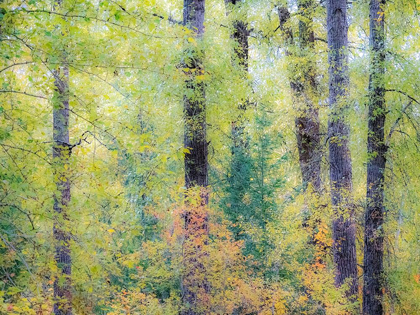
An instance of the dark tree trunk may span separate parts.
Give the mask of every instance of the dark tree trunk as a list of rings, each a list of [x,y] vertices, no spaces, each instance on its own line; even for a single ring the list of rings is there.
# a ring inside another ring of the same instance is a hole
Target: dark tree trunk
[[[345,111],[348,106],[349,74],[348,69],[348,33],[346,0],[327,0],[327,22],[329,55],[329,97],[330,115],[328,127],[329,149],[330,179],[332,205],[335,213],[333,221],[333,253],[336,270],[335,283],[338,288],[349,280],[350,287],[346,294],[351,301],[355,301],[358,290],[356,250],[356,232],[352,202],[352,167],[349,146],[349,127],[345,121]]]
[[[68,220],[67,212],[71,197],[70,192],[70,179],[68,174],[71,149],[69,142],[69,74],[67,66],[62,66],[54,72],[56,90],[53,105],[53,141],[54,139],[53,152],[54,178],[56,186],[56,190],[54,194],[54,204],[55,218],[54,222],[53,233],[55,244],[55,259],[58,269],[58,274],[54,283],[54,299],[55,297],[54,312],[55,315],[72,315],[71,267],[70,242],[71,236],[66,223]]]
[[[233,23],[233,31],[231,36],[235,42],[235,46],[234,50],[235,56],[234,61],[240,68],[245,76],[248,72],[249,48],[249,41],[248,43],[249,33],[248,24],[241,19],[237,18]],[[247,142],[244,133],[244,125],[243,116],[247,108],[248,100],[244,99],[242,103],[237,105],[240,111],[239,116],[236,120],[232,122],[232,137],[234,147],[233,154],[236,151],[241,151],[240,154],[247,149]],[[241,0],[225,0],[226,5],[233,5],[235,9],[239,9],[242,2]]]
[[[183,275],[182,285],[184,309],[182,313],[186,315],[205,314],[208,309],[209,294],[210,288],[206,275],[204,260],[208,254],[205,248],[208,238],[208,215],[206,209],[208,201],[208,144],[206,134],[206,116],[205,87],[203,82],[198,78],[205,73],[202,63],[204,52],[194,45],[188,44],[187,50],[189,57],[185,57],[184,62],[185,73],[188,77],[185,83],[184,105],[185,125],[184,135],[185,161],[185,179],[186,187],[200,202],[193,204],[187,201],[191,195],[187,194],[186,210],[184,214],[185,230],[185,238],[183,246],[185,271]],[[204,29],[205,0],[184,0],[183,24],[193,32],[199,48],[201,44],[199,42],[203,35]],[[194,195],[194,191],[199,193]]]
[[[249,31],[247,22],[241,19],[237,18],[233,23],[233,31],[231,36],[234,40],[236,45],[234,50],[235,52],[235,58],[238,64],[245,73],[248,72],[249,47],[248,39],[249,35]],[[241,0],[225,0],[226,6],[232,5],[234,9],[239,9],[242,2]],[[227,9],[229,10],[229,6]],[[230,13],[229,11],[226,13]]]
[[[228,190],[229,206],[225,208],[227,216],[235,226],[232,230],[235,240],[239,240],[244,238],[243,231],[239,226],[244,222],[244,218],[249,218],[251,209],[243,203],[244,197],[250,192],[251,165],[249,142],[245,129],[245,115],[249,102],[247,98],[243,97],[239,103],[233,104],[238,110],[238,114],[231,120],[231,136],[232,142],[229,174],[227,180],[228,185],[227,192]],[[234,55],[232,59],[233,66],[237,68],[241,77],[245,80],[248,74],[249,44],[248,40],[249,34],[248,24],[241,15],[240,11],[243,1],[239,0],[225,0],[226,8],[226,15],[233,15],[232,27],[230,36],[234,43]]]
[[[382,300],[383,296],[382,289],[383,263],[383,244],[384,240],[383,233],[384,209],[384,175],[386,160],[387,147],[384,141],[384,129],[386,117],[384,80],[385,70],[385,56],[384,41],[385,37],[384,22],[384,10],[385,0],[370,0],[370,38],[371,58],[369,88],[368,144],[367,145],[368,154],[367,173],[367,205],[365,215],[364,261],[363,313],[369,315],[374,315],[383,314]]]
[[[302,17],[299,22],[299,39],[298,37],[300,55],[301,53],[306,60],[301,66],[301,70],[291,83],[292,88],[294,92],[299,112],[298,116],[295,120],[299,157],[303,182],[306,184],[311,184],[314,191],[320,194],[321,186],[321,163],[320,126],[318,109],[313,100],[316,95],[316,85],[314,64],[311,60],[314,48],[314,33],[312,27],[312,14],[315,3],[311,0],[298,0],[299,12]]]
[[[204,83],[197,80],[197,76],[204,74],[202,62],[203,52],[190,46],[188,49],[192,50],[192,57],[184,59],[185,67],[189,69],[187,75],[190,77],[186,81],[186,88],[187,92],[184,97],[185,130],[184,139],[184,147],[189,151],[185,155],[185,180],[187,189],[197,186],[206,187],[208,184],[208,145],[206,137],[206,111]],[[205,0],[184,0],[184,25],[192,30],[195,34],[196,39],[200,39],[203,35],[204,31],[204,24]]]
[[[321,160],[322,154],[320,142],[320,125],[318,109],[313,100],[316,95],[316,85],[314,63],[310,60],[314,47],[314,33],[312,27],[312,13],[314,8],[314,4],[312,0],[300,0],[298,3],[299,9],[299,13],[302,17],[299,22],[299,35],[296,43],[294,43],[293,32],[286,24],[290,18],[290,14],[287,8],[281,7],[278,9],[280,25],[280,29],[283,31],[287,45],[286,50],[286,54],[293,57],[306,58],[305,62],[300,63],[296,62],[289,65],[291,68],[289,72],[290,84],[293,94],[293,101],[298,111],[298,115],[295,119],[295,124],[300,165],[303,183],[306,185],[311,183],[314,192],[320,193],[321,187]]]

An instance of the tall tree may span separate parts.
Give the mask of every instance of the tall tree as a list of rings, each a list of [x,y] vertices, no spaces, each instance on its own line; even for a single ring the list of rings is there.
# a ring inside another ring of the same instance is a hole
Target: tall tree
[[[384,239],[383,232],[384,210],[384,176],[386,161],[387,148],[384,137],[384,131],[386,116],[385,91],[384,83],[385,69],[385,54],[384,43],[385,39],[384,12],[385,0],[370,0],[370,48],[371,52],[369,87],[368,141],[367,144],[368,155],[367,172],[367,203],[365,215],[364,260],[364,267],[363,308],[363,314],[383,314],[382,298],[383,296],[382,288],[383,264],[383,245]]]
[[[54,178],[56,189],[54,196],[54,208],[55,216],[53,229],[53,233],[55,244],[55,259],[58,269],[58,273],[54,282],[54,315],[72,315],[72,297],[71,274],[72,265],[70,244],[71,236],[68,230],[68,208],[71,197],[71,184],[69,176],[69,160],[71,153],[71,148],[69,132],[69,70],[66,61],[64,50],[60,47],[60,55],[61,64],[53,71],[54,79],[55,91],[53,99],[53,156]],[[57,0],[53,9],[58,10],[62,5],[62,0]]]
[[[204,74],[203,61],[204,52],[200,42],[204,33],[205,0],[184,0],[183,23],[185,27],[189,29],[193,37],[189,37],[184,60],[184,69],[188,77],[185,83],[184,108],[185,124],[184,128],[185,168],[185,182],[188,193],[187,198],[195,198],[197,202],[191,203],[187,201],[186,210],[184,214],[185,224],[185,238],[183,247],[185,271],[183,282],[183,300],[185,307],[184,315],[201,314],[205,312],[205,306],[208,301],[209,284],[205,275],[205,270],[203,259],[207,254],[204,247],[207,243],[208,231],[208,215],[206,209],[208,201],[208,143],[206,133],[206,116],[205,87],[202,78]]]
[[[299,30],[298,45],[301,56],[304,60],[300,64],[301,71],[297,70],[294,78],[291,83],[295,98],[298,105],[298,115],[295,120],[299,158],[301,168],[302,178],[305,184],[311,184],[315,192],[319,193],[321,189],[321,164],[320,125],[318,109],[314,100],[317,88],[316,84],[314,63],[312,59],[314,54],[314,47],[313,14],[315,3],[311,0],[299,0],[298,5],[300,18],[299,21]]]
[[[350,286],[346,294],[353,301],[358,290],[357,275],[356,244],[354,214],[352,203],[352,166],[349,145],[349,127],[345,120],[345,112],[348,107],[349,79],[348,62],[348,36],[347,13],[347,0],[327,0],[327,15],[329,75],[329,100],[330,114],[328,126],[330,174],[331,198],[334,211],[333,228],[333,254],[336,267],[335,283],[338,288],[348,281]]]
[[[290,13],[287,7],[279,7],[278,12],[280,25],[279,26],[283,34],[285,42],[286,56],[288,60],[289,68],[288,75],[292,92],[292,97],[294,106],[297,110],[297,115],[295,119],[295,129],[302,180],[305,188],[311,184],[313,195],[319,199],[322,187],[321,174],[322,148],[321,143],[319,111],[316,103],[317,89],[315,62],[313,60],[315,54],[314,47],[313,15],[315,4],[313,0],[298,0],[299,26],[298,35],[296,39],[293,30],[289,24],[290,18]],[[320,248],[326,248],[325,244],[313,239],[312,244],[318,244]],[[318,219],[315,223],[317,225],[320,223]]]
[[[240,8],[244,1],[238,0],[225,0],[226,5],[228,6],[227,13],[229,13],[229,6],[232,6],[235,16],[231,37],[234,41],[234,54],[235,52],[234,64],[238,66],[242,75],[246,76],[248,72],[249,48],[249,43],[248,39],[249,35],[248,23],[240,15]],[[235,158],[235,153],[239,154],[244,152],[235,152],[238,151],[243,151],[247,149],[247,144],[246,137],[244,134],[244,119],[243,117],[248,104],[248,100],[243,98],[241,103],[237,105],[238,109],[240,110],[239,115],[236,120],[232,122],[233,157],[233,163],[237,162]]]
[[[313,0],[298,0],[298,6],[300,19],[298,37],[296,43],[294,38],[292,29],[286,25],[290,18],[290,13],[286,7],[279,7],[278,11],[280,24],[280,28],[284,34],[286,43],[286,53],[291,59],[289,72],[290,84],[293,93],[293,100],[298,112],[295,122],[297,141],[302,179],[305,185],[311,184],[314,191],[319,193],[321,188],[321,164],[320,125],[318,109],[315,103],[316,89],[315,71],[313,59],[314,47],[313,14],[315,4]]]
[[[238,109],[238,115],[231,120],[231,137],[232,141],[229,172],[227,179],[227,206],[225,212],[230,220],[235,224],[234,233],[236,239],[240,239],[241,230],[238,226],[242,218],[250,218],[252,210],[249,205],[243,202],[245,196],[250,192],[251,164],[249,141],[248,137],[245,131],[245,114],[249,103],[246,96],[243,94],[239,103],[233,105]],[[249,32],[248,25],[242,14],[241,9],[243,5],[243,1],[239,0],[225,0],[226,8],[226,14],[232,17],[232,25],[230,37],[233,39],[234,49],[233,65],[242,80],[246,80],[248,72],[249,46]]]

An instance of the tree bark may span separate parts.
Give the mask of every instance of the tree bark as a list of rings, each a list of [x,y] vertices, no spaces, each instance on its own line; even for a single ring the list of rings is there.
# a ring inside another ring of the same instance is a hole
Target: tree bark
[[[55,244],[55,259],[58,269],[58,274],[54,283],[54,315],[72,315],[71,269],[70,242],[71,236],[67,229],[66,224],[68,217],[67,213],[71,197],[70,189],[71,187],[69,175],[69,160],[71,153],[71,146],[69,142],[69,72],[67,66],[60,66],[54,73],[56,90],[54,99],[53,110],[53,138],[54,142],[53,149],[54,181],[55,179],[56,190],[54,194],[54,204],[55,218],[54,222],[53,233]]]
[[[385,67],[385,55],[384,42],[385,38],[384,17],[384,10],[385,0],[370,0],[370,38],[371,58],[369,88],[368,142],[367,145],[368,154],[367,173],[367,204],[365,216],[364,259],[364,267],[363,308],[363,314],[370,315],[383,314],[383,309],[382,302],[383,296],[382,289],[384,236],[383,235],[384,207],[384,176],[386,161],[387,146],[385,144],[384,131],[386,116],[385,91],[384,85]]]
[[[233,23],[233,31],[231,36],[234,40],[236,44],[234,51],[236,59],[239,65],[244,72],[248,72],[249,48],[249,41],[248,43],[249,33],[248,24],[240,18],[236,18],[236,19]],[[235,9],[239,8],[243,1],[240,0],[225,0],[225,4],[234,6]],[[231,13],[228,10],[227,14]]]
[[[321,190],[321,158],[322,154],[320,142],[320,125],[318,109],[313,100],[316,94],[317,87],[316,85],[314,64],[310,59],[314,49],[314,33],[312,27],[312,14],[315,3],[311,0],[298,0],[299,13],[302,17],[299,21],[299,37],[298,39],[301,57],[306,58],[305,62],[302,62],[300,74],[291,83],[295,96],[299,113],[295,120],[299,158],[303,182],[306,184],[311,184],[314,191],[319,194]]]
[[[207,187],[208,183],[208,145],[206,137],[206,109],[204,83],[196,78],[204,73],[202,62],[203,52],[194,48],[188,47],[192,50],[192,57],[184,59],[185,67],[188,68],[187,74],[189,77],[186,81],[186,88],[187,92],[184,96],[185,129],[184,136],[184,147],[189,151],[185,155],[185,181],[187,189],[197,186]],[[201,39],[204,32],[204,24],[205,0],[184,0],[184,25],[194,32],[196,39]]]
[[[238,110],[238,114],[231,120],[231,137],[232,141],[230,167],[228,178],[229,192],[229,206],[226,212],[229,219],[235,224],[242,223],[241,217],[247,217],[250,215],[248,206],[243,203],[243,199],[246,194],[250,192],[251,164],[250,166],[249,140],[245,131],[245,115],[249,102],[247,98],[243,97],[240,103],[234,105]],[[239,71],[241,77],[246,78],[248,73],[249,47],[249,31],[247,22],[240,16],[240,8],[244,1],[238,0],[225,0],[226,8],[226,16],[233,15],[233,19],[232,28],[230,36],[235,44],[233,62],[233,66],[238,67]],[[243,237],[241,229],[234,227],[233,232],[235,240],[239,240]]]
[[[333,228],[333,253],[336,270],[335,283],[337,287],[341,287],[348,280],[350,286],[346,294],[350,301],[354,301],[358,292],[355,227],[354,218],[354,212],[352,204],[352,167],[349,146],[349,127],[345,121],[345,111],[348,106],[349,76],[348,65],[348,33],[346,0],[327,0],[327,14],[329,74],[329,98],[330,116],[328,126],[331,199],[334,211]]]
[[[187,193],[186,210],[184,214],[184,229],[185,237],[183,245],[185,271],[182,282],[182,296],[184,307],[182,314],[188,315],[205,314],[208,310],[210,285],[207,279],[204,261],[208,254],[205,248],[208,242],[208,216],[206,208],[208,201],[208,145],[206,133],[206,117],[205,86],[200,77],[205,74],[202,62],[204,53],[200,47],[200,41],[204,33],[205,0],[184,0],[184,7],[183,24],[192,31],[196,46],[188,43],[186,56],[184,60],[184,70],[188,78],[185,82],[184,107],[185,123],[184,127],[185,169],[185,182],[187,190],[193,194]],[[188,201],[191,196],[199,200],[195,204]]]
[[[54,282],[54,302],[53,311],[55,315],[72,315],[72,296],[71,271],[72,265],[70,243],[71,235],[67,227],[68,217],[68,208],[71,198],[71,185],[69,175],[69,161],[71,153],[71,148],[69,136],[69,72],[68,67],[64,64],[65,58],[65,54],[63,49],[62,54],[63,64],[53,71],[54,79],[55,91],[53,99],[53,162],[54,178],[56,189],[54,193],[54,214],[53,234],[55,245],[55,261],[57,265],[58,272]],[[54,5],[54,10],[58,9],[62,4],[62,0],[57,0]]]
[[[298,0],[299,14],[302,18],[299,21],[299,35],[295,44],[292,30],[286,24],[290,18],[290,14],[287,8],[282,7],[278,8],[280,27],[284,34],[286,43],[286,55],[298,60],[290,63],[291,69],[289,72],[290,84],[293,94],[293,101],[298,111],[298,115],[295,119],[295,125],[300,166],[303,182],[305,186],[310,184],[315,192],[319,194],[321,189],[321,158],[322,158],[319,115],[318,110],[313,99],[316,95],[316,85],[314,63],[310,60],[314,47],[314,33],[312,27],[312,14],[314,7],[314,2],[311,0]],[[304,58],[304,62],[299,62]]]

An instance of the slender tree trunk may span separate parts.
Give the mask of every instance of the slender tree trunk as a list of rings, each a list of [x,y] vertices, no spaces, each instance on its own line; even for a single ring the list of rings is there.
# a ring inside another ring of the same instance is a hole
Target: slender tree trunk
[[[349,146],[349,127],[345,121],[345,111],[348,106],[349,74],[348,69],[348,33],[346,0],[327,0],[327,20],[329,56],[329,97],[330,115],[328,127],[329,147],[330,180],[332,205],[335,213],[333,221],[333,253],[336,270],[335,283],[337,287],[341,287],[348,280],[350,287],[346,294],[351,301],[355,301],[358,290],[356,250],[356,230],[353,216],[354,212],[352,204],[352,167]]]
[[[54,206],[55,216],[53,232],[55,243],[55,259],[58,269],[58,274],[54,283],[54,295],[55,299],[54,310],[54,315],[72,315],[71,269],[70,242],[71,237],[66,223],[68,220],[67,212],[71,197],[70,190],[70,179],[68,174],[71,149],[69,142],[69,97],[68,88],[69,74],[67,66],[62,66],[54,72],[56,89],[53,106],[53,135],[54,141],[53,152],[54,178],[56,186],[56,191],[54,195]]]
[[[249,101],[245,96],[238,104],[233,104],[238,110],[238,115],[231,120],[231,137],[232,141],[230,167],[228,178],[229,206],[226,211],[228,218],[236,225],[233,229],[234,236],[236,240],[243,239],[243,230],[237,227],[243,222],[243,218],[249,217],[249,207],[243,203],[244,198],[250,191],[251,179],[251,160],[249,152],[249,141],[245,129],[245,115]],[[225,0],[226,8],[226,15],[233,16],[232,28],[230,37],[233,39],[235,45],[234,49],[233,66],[237,67],[241,76],[245,81],[248,73],[249,45],[248,39],[249,35],[248,25],[241,15],[240,11],[243,1],[239,0]]]
[[[312,27],[312,17],[314,6],[314,1],[310,0],[298,0],[299,12],[302,17],[299,22],[299,37],[298,39],[300,52],[306,60],[300,66],[302,69],[291,83],[295,96],[299,113],[295,120],[298,147],[302,178],[305,184],[312,184],[312,188],[316,193],[320,193],[321,187],[321,164],[320,125],[318,109],[314,102],[317,88],[316,84],[314,63],[311,59],[313,55],[314,45],[314,33]]]
[[[71,185],[69,175],[69,160],[71,153],[71,148],[69,136],[69,71],[67,65],[60,65],[53,73],[54,77],[55,91],[53,99],[53,156],[54,178],[56,189],[54,196],[54,208],[55,216],[54,220],[53,233],[55,245],[55,261],[57,265],[58,272],[54,282],[54,298],[55,300],[53,310],[55,315],[72,315],[72,300],[71,267],[72,268],[70,242],[71,236],[68,230],[68,208],[71,197]],[[56,10],[63,3],[59,0],[53,5]],[[64,52],[61,58],[65,59]]]
[[[183,278],[182,296],[185,309],[181,312],[185,315],[204,314],[208,311],[209,294],[210,288],[206,275],[204,260],[208,254],[205,249],[208,239],[208,216],[206,208],[208,201],[208,144],[206,134],[206,110],[204,82],[199,78],[204,72],[202,61],[204,53],[200,47],[204,29],[205,0],[184,0],[184,9],[183,22],[185,26],[191,30],[196,41],[195,45],[188,44],[187,50],[189,57],[185,57],[184,64],[188,78],[185,83],[184,105],[185,125],[184,135],[185,159],[185,181],[187,190],[192,193],[188,197],[199,199],[198,203],[193,204],[187,201],[184,217],[185,221],[185,238],[183,246],[185,271]]]
[[[248,23],[237,17],[233,24],[233,31],[231,36],[235,42],[235,47],[234,51],[235,53],[234,63],[238,65],[245,76],[248,72],[249,48],[249,44],[248,40],[249,34]],[[247,108],[248,100],[243,99],[242,103],[237,106],[240,111],[239,116],[236,120],[232,122],[232,134],[234,149],[233,153],[238,150],[245,150],[248,144],[245,138],[244,131],[244,125],[243,116]],[[226,5],[233,5],[236,10],[239,9],[242,2],[241,0],[225,0]]]
[[[385,37],[384,22],[384,10],[385,0],[370,0],[370,38],[371,58],[369,88],[368,144],[367,145],[368,154],[367,173],[367,205],[365,215],[364,261],[363,313],[363,314],[372,315],[383,314],[382,298],[383,299],[382,287],[383,265],[383,245],[384,239],[383,232],[384,210],[384,175],[386,160],[387,147],[384,141],[384,130],[386,117],[384,80],[385,72],[385,58],[384,41]]]
[[[188,149],[189,153],[185,154],[185,180],[187,188],[198,186],[205,187],[208,185],[208,145],[206,137],[206,109],[204,83],[196,77],[205,73],[202,65],[203,51],[191,46],[188,49],[192,50],[193,57],[186,58],[184,62],[187,69],[189,69],[187,74],[189,77],[186,81],[186,88],[187,92],[184,97],[185,130],[184,139],[184,147]],[[184,0],[184,25],[194,32],[195,36],[198,41],[203,36],[204,30],[203,22],[204,22],[205,0]]]

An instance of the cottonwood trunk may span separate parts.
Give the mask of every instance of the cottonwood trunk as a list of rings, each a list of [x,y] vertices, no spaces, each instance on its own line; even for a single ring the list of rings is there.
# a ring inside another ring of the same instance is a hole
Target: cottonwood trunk
[[[335,283],[337,287],[341,287],[345,282],[349,282],[350,287],[346,294],[351,301],[355,300],[358,289],[357,274],[356,245],[356,230],[352,202],[352,167],[349,146],[349,127],[345,121],[346,109],[348,105],[349,78],[348,65],[348,33],[346,0],[327,0],[327,14],[329,74],[329,99],[330,115],[328,127],[331,198],[334,211],[333,228],[333,255],[336,268]]]
[[[385,0],[370,0],[370,40],[371,58],[369,88],[368,142],[367,145],[368,154],[367,173],[367,203],[365,215],[364,260],[364,267],[363,308],[363,314],[370,315],[374,315],[383,314],[383,309],[382,302],[383,296],[382,289],[384,236],[383,235],[384,207],[384,175],[386,160],[387,147],[384,141],[384,130],[386,117],[384,80],[385,70],[385,58],[384,41],[385,37],[384,22],[384,10]]]
[[[54,282],[54,315],[72,315],[71,259],[70,252],[70,242],[71,236],[67,226],[68,216],[67,212],[71,197],[70,190],[71,187],[69,175],[69,160],[71,152],[71,147],[69,143],[69,74],[67,66],[62,66],[54,72],[56,90],[53,103],[53,138],[54,142],[53,149],[54,180],[56,186],[56,190],[54,194],[54,207],[55,217],[53,229],[53,233],[55,244],[55,259],[58,269],[58,273]]]
[[[204,314],[208,311],[209,287],[204,262],[208,254],[205,248],[208,238],[208,215],[206,209],[208,201],[208,144],[206,134],[206,116],[205,87],[201,77],[205,72],[202,64],[204,52],[202,50],[200,41],[204,32],[205,0],[184,0],[183,24],[193,32],[196,45],[187,44],[186,55],[192,56],[184,58],[184,66],[185,72],[188,77],[185,83],[184,106],[185,124],[184,134],[185,162],[185,182],[188,193],[184,218],[185,239],[183,246],[185,271],[183,275],[182,297],[184,305],[183,315]],[[188,198],[200,199],[195,203],[189,203]]]

